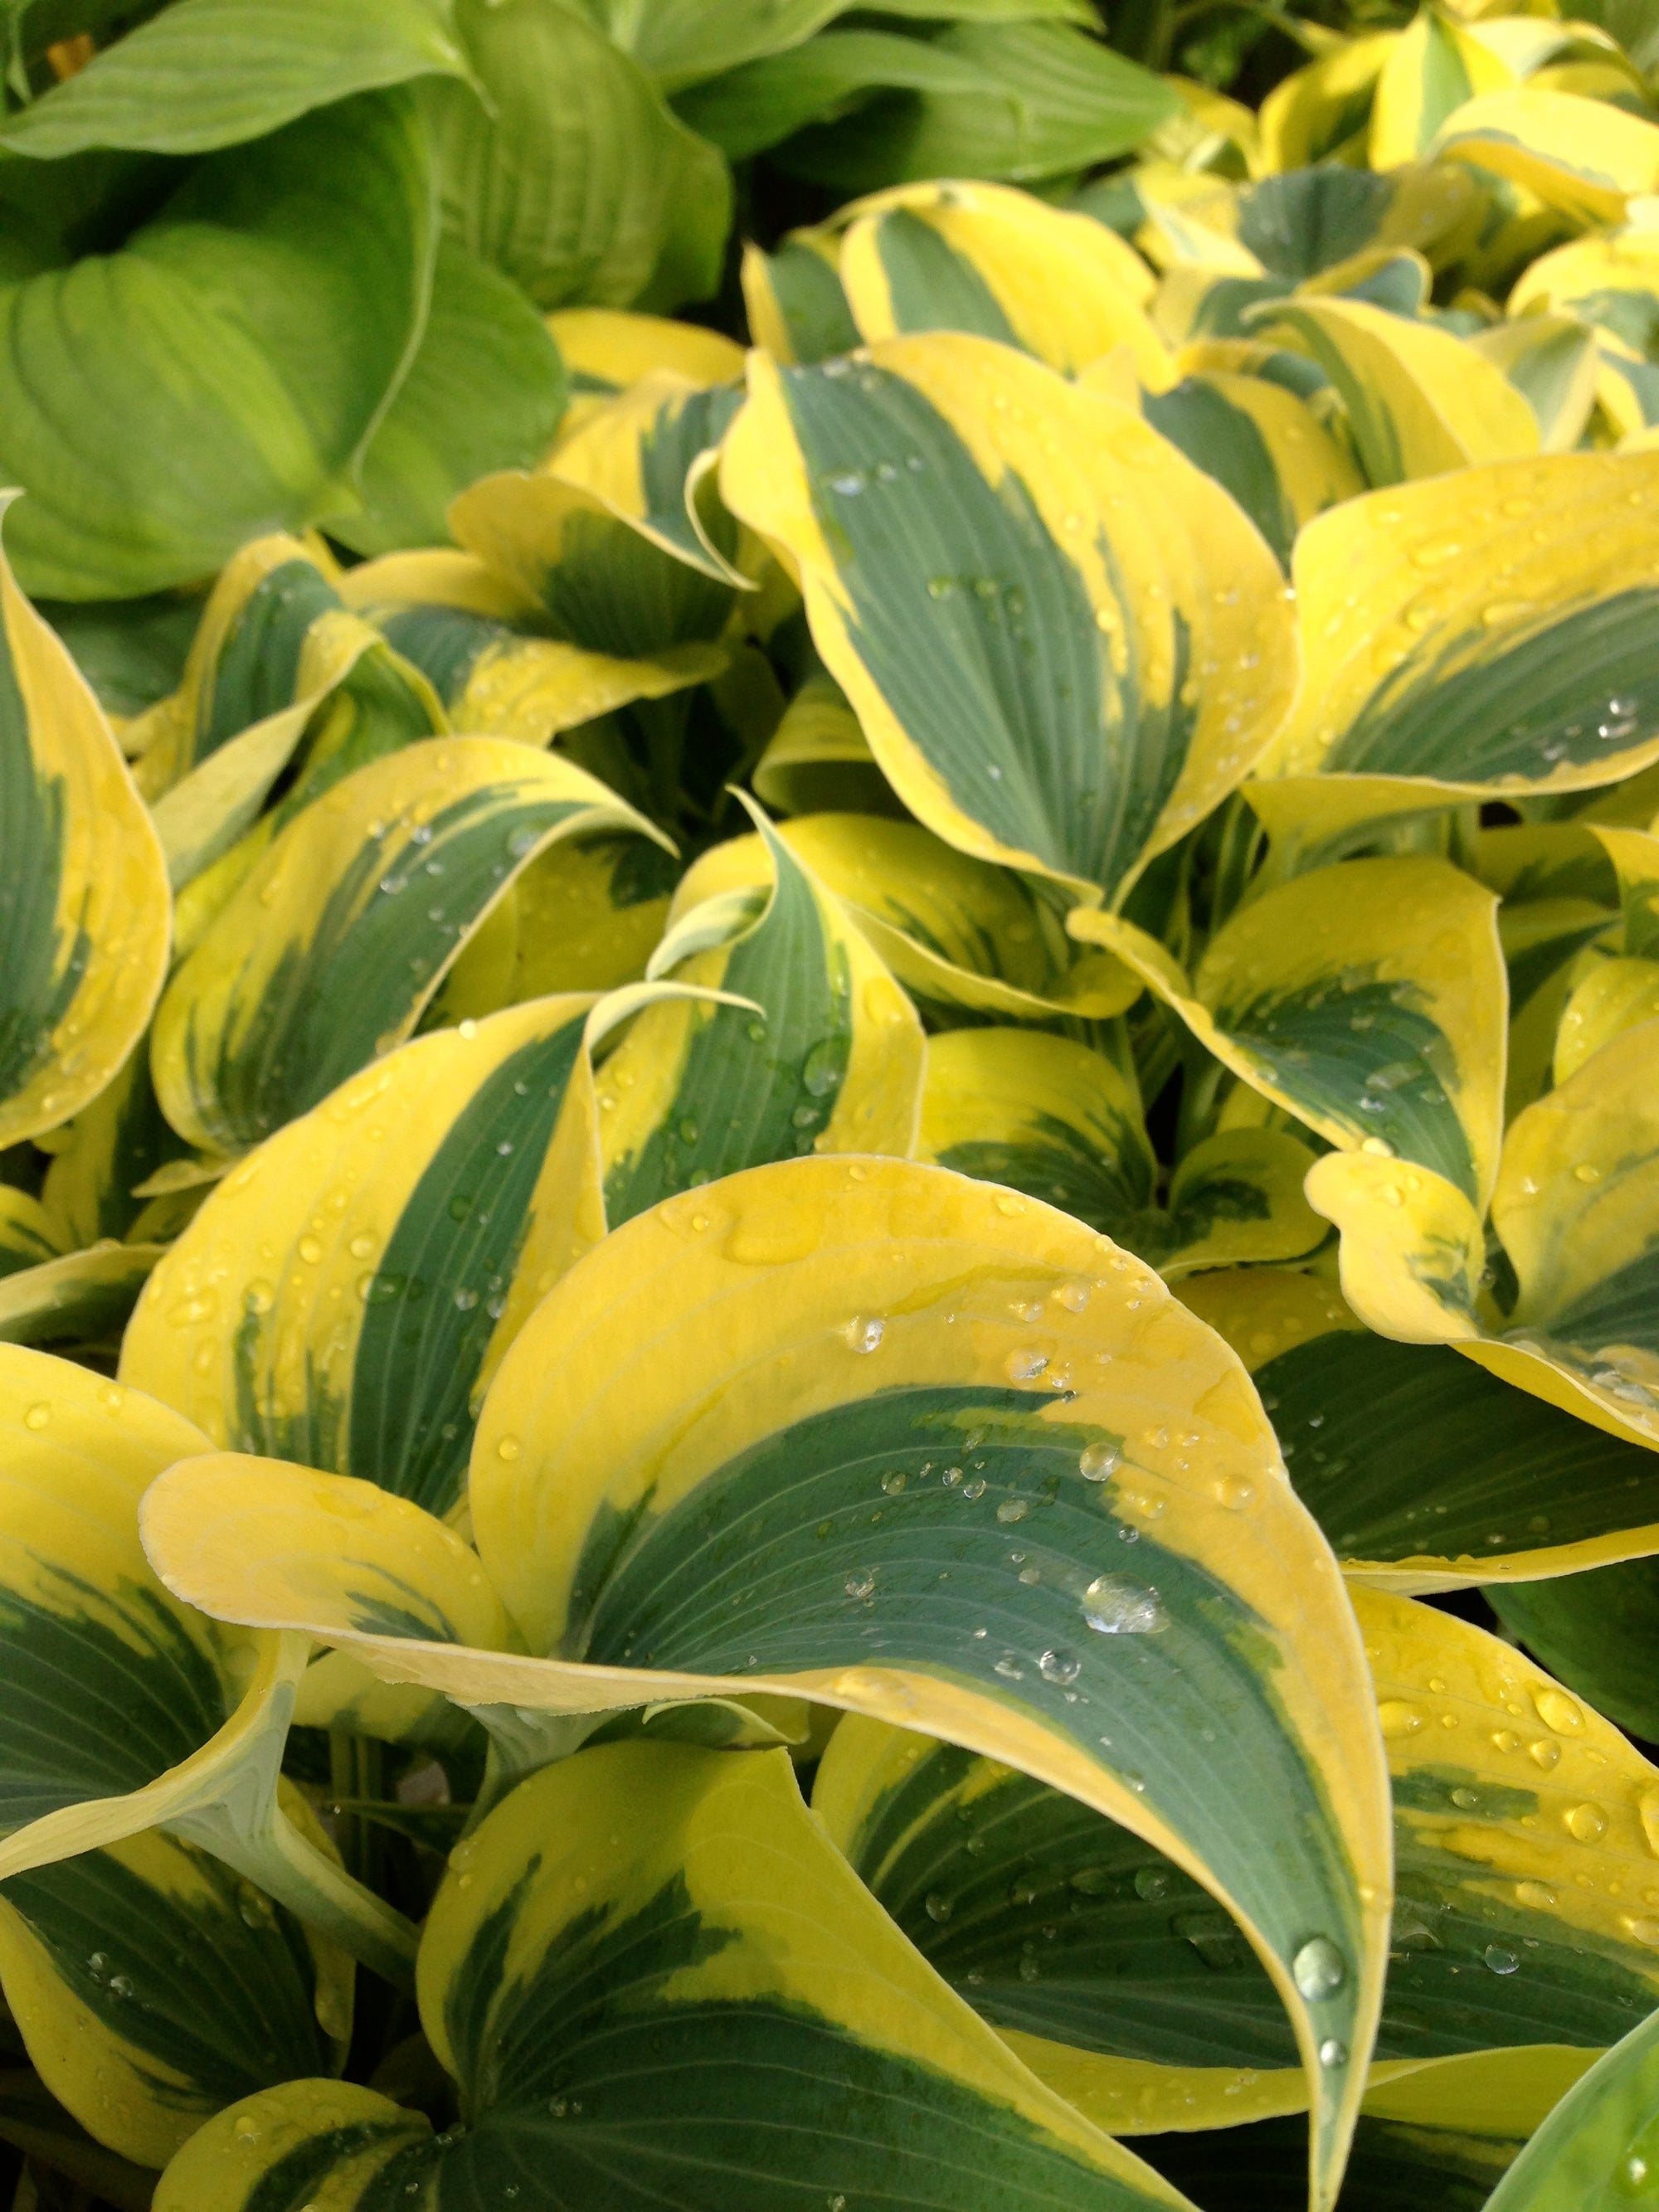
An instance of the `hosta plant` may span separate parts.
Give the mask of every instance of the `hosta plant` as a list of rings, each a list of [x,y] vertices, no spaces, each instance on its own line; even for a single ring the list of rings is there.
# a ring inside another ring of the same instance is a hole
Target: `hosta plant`
[[[78,615],[0,577],[0,1946],[15,2204],[183,2212],[572,2212],[1327,2207],[1547,2212],[1659,2201],[1659,137],[1642,26],[1461,12],[1329,33],[1255,112],[1176,79],[1110,146],[996,155],[981,47],[1115,70],[1072,9],[730,6],[558,10],[561,38],[630,58],[661,132],[864,196],[743,253],[744,328],[673,321],[696,195],[683,178],[629,282],[553,283],[449,218],[440,255],[497,257],[541,367],[496,366],[548,408],[520,448],[484,449],[464,374],[411,372],[341,501],[236,503],[202,475],[195,568],[101,570]],[[404,26],[452,53],[295,108],[166,154],[244,178],[291,131],[353,161],[472,117],[481,55],[543,57],[518,1]],[[46,90],[25,9],[3,136],[46,162],[209,3],[174,0]],[[5,525],[30,584],[53,513],[91,515],[67,477],[28,490]],[[954,130],[988,149],[976,174],[936,178]],[[190,599],[108,599],[213,569]],[[163,511],[112,492],[125,531]]]

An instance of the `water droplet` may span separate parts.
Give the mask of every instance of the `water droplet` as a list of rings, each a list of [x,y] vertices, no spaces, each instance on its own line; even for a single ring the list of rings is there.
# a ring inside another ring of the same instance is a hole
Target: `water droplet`
[[[1048,1364],[1048,1356],[1045,1353],[1030,1349],[1020,1349],[1009,1354],[1005,1363],[1005,1370],[1010,1379],[1017,1382],[1032,1379],[1041,1375]]]
[[[1346,1978],[1346,1966],[1341,1953],[1328,1938],[1320,1935],[1307,1940],[1297,1951],[1291,1963],[1292,1978],[1300,1994],[1310,2002],[1320,2001],[1334,1994]]]
[[[1337,2038],[1328,2038],[1321,2043],[1318,2048],[1318,2056],[1321,2065],[1328,2069],[1334,2069],[1345,2064],[1348,2057],[1347,2047]]]
[[[1076,1680],[1080,1670],[1080,1662],[1075,1656],[1064,1649],[1054,1648],[1045,1650],[1039,1660],[1039,1673],[1049,1682],[1063,1686],[1068,1686]]]
[[[1218,1479],[1212,1486],[1212,1494],[1218,1503],[1229,1510],[1240,1511],[1246,1510],[1253,1504],[1256,1494],[1254,1484],[1243,1477],[1227,1475]]]
[[[863,1354],[872,1353],[879,1347],[884,1334],[884,1322],[878,1318],[855,1317],[847,1327],[845,1333],[848,1343],[854,1352]]]
[[[308,1265],[315,1265],[320,1262],[324,1255],[324,1246],[315,1236],[307,1235],[300,1239],[297,1245],[298,1256]]]
[[[37,1432],[43,1430],[49,1425],[52,1416],[52,1409],[49,1401],[41,1401],[29,1407],[24,1415],[24,1426],[32,1431]]]
[[[996,1508],[996,1518],[999,1523],[1011,1525],[1022,1522],[1028,1517],[1030,1509],[1029,1500],[1019,1497],[1013,1497],[1003,1500]]]
[[[1598,1806],[1586,1802],[1571,1808],[1565,1816],[1565,1823],[1570,1833],[1581,1843],[1592,1844],[1600,1840],[1606,1833],[1607,1824],[1606,1813]]]
[[[1121,1465],[1122,1455],[1121,1443],[1117,1442],[1105,1442],[1090,1445],[1080,1454],[1079,1463],[1079,1472],[1085,1480],[1096,1483],[1106,1482]]]
[[[1516,1954],[1504,1946],[1493,1943],[1486,1946],[1483,1954],[1484,1961],[1491,1972],[1500,1976],[1513,1974],[1518,1970],[1519,1961]]]
[[[1540,1740],[1528,1747],[1529,1756],[1537,1765],[1547,1771],[1553,1769],[1559,1760],[1561,1754],[1559,1746],[1546,1740]]]
[[[1575,1179],[1586,1185],[1592,1184],[1601,1179],[1601,1170],[1598,1165],[1589,1162],[1580,1162],[1574,1166],[1572,1172]]]
[[[1557,1893],[1547,1884],[1529,1880],[1518,1882],[1516,1892],[1517,1901],[1530,1909],[1547,1911],[1554,1908],[1559,1901]]]
[[[496,1455],[503,1461],[509,1462],[515,1461],[520,1455],[522,1448],[521,1442],[516,1436],[507,1435],[501,1438],[496,1446]]]
[[[984,1478],[976,1477],[961,1485],[961,1495],[965,1500],[975,1501],[984,1494],[987,1486]]]
[[[880,1486],[884,1493],[890,1497],[897,1497],[902,1493],[907,1486],[907,1474],[903,1469],[893,1469],[882,1475]]]
[[[1378,1710],[1379,1723],[1384,1737],[1397,1738],[1414,1734],[1425,1725],[1425,1717],[1419,1709],[1401,1700],[1390,1699],[1381,1702]]]
[[[952,1910],[951,1901],[940,1892],[928,1893],[925,1901],[925,1910],[929,1918],[937,1923],[942,1924],[950,1918]]]
[[[1162,1632],[1170,1626],[1169,1613],[1155,1590],[1121,1575],[1105,1574],[1097,1577],[1083,1594],[1084,1617],[1091,1628],[1103,1634]]]
[[[994,1671],[1006,1679],[1019,1680],[1024,1679],[1024,1671],[1016,1655],[1006,1652],[994,1662]]]
[[[876,1571],[872,1569],[849,1576],[844,1584],[846,1594],[855,1600],[866,1600],[872,1595],[876,1584]]]
[[[1540,1717],[1547,1726],[1558,1734],[1576,1735],[1583,1732],[1584,1717],[1577,1703],[1563,1691],[1552,1686],[1534,1692],[1534,1703]]]
[[[259,2141],[261,2131],[257,2121],[252,2116],[245,2113],[238,2117],[234,2124],[233,2133],[236,2142],[251,2144]]]
[[[803,1061],[801,1080],[804,1088],[813,1098],[823,1098],[837,1091],[844,1079],[849,1055],[850,1038],[844,1033],[824,1037],[813,1046]]]
[[[1625,1919],[1623,1924],[1633,1940],[1645,1947],[1659,1948],[1659,1919],[1649,1917],[1632,1917]]]

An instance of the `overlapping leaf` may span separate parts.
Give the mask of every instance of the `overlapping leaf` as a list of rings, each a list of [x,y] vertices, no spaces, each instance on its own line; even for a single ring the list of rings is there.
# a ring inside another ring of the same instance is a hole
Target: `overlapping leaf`
[[[87,1106],[114,1077],[143,1033],[165,975],[171,921],[162,853],[102,710],[64,648],[25,599],[0,554],[0,1148],[52,1128]]]
[[[296,815],[270,843],[198,946],[173,975],[157,1016],[151,1059],[159,1097],[173,1126],[211,1152],[236,1155],[320,1100],[343,1079],[409,1036],[447,966],[489,908],[534,854],[559,840],[615,827],[655,834],[611,793],[569,763],[503,738],[429,738],[359,770]]]
[[[727,436],[721,487],[732,509],[785,550],[799,572],[817,650],[853,705],[883,771],[923,822],[967,854],[1049,876],[1075,898],[1121,895],[1153,854],[1174,842],[1239,781],[1283,719],[1295,680],[1293,648],[1272,556],[1223,492],[1138,421],[1006,348],[963,335],[884,340],[862,364],[781,371],[756,357],[749,404]]]
[[[428,2123],[372,2092],[302,2083],[246,2100],[198,2135],[160,2184],[157,2212],[246,2212],[295,2179],[345,2209],[399,2197],[507,2197],[541,2212],[598,2193],[646,2186],[688,2208],[764,2207],[785,2190],[829,2201],[863,2191],[902,2191],[904,2203],[947,2212],[1036,2212],[1036,2207],[1179,2208],[1188,2202],[1027,2074],[894,1929],[802,1806],[785,1754],[733,1759],[682,1747],[633,1744],[597,1748],[524,1784],[461,1849],[430,1922],[420,1967],[422,2014],[434,2047],[462,2085],[472,2124],[433,2136]],[[754,2126],[750,2093],[763,2081],[770,2089],[770,2126]]]
[[[173,1588],[228,1616],[293,1622],[474,1705],[568,1715],[667,1696],[775,1688],[947,1734],[1125,1820],[1231,1904],[1291,2009],[1316,2096],[1315,2195],[1327,2201],[1358,2092],[1378,1984],[1374,1930],[1387,1893],[1386,1837],[1358,1653],[1334,1565],[1283,1480],[1269,1432],[1231,1357],[1125,1254],[1032,1201],[925,1166],[819,1158],[758,1170],[672,1200],[611,1235],[544,1300],[496,1375],[475,1441],[469,1496],[478,1555],[411,1505],[358,1485],[234,1456],[173,1471],[146,1502],[147,1541]],[[1310,1998],[1291,1977],[1291,1958],[1317,1931],[1344,1959],[1341,1983]],[[1179,1747],[1219,1701],[1231,1717],[1200,1787]]]

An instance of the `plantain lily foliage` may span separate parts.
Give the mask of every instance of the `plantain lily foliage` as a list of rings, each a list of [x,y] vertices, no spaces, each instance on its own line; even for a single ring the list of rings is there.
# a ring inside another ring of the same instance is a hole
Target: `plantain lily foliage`
[[[1263,2211],[1578,2212],[1659,2200],[1659,40],[1638,9],[1318,24],[1257,108],[1157,69],[1178,26],[1105,43],[1078,1],[182,0],[130,9],[0,4],[0,475],[14,482],[0,592],[0,2125],[13,2212]],[[1200,58],[1269,34],[1218,8]],[[755,214],[786,177],[793,229]]]

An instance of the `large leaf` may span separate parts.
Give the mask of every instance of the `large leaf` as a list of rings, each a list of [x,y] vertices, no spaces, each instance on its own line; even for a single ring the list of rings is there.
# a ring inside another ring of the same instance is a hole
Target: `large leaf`
[[[963,1013],[1040,1024],[1060,1016],[1097,1021],[1121,1012],[1139,994],[1139,978],[1110,955],[1073,947],[1030,885],[1012,871],[969,859],[915,823],[864,813],[809,813],[781,824],[778,834],[803,863],[849,908],[859,928],[923,1012],[942,1027],[951,1027]],[[744,838],[714,848],[698,863],[699,880],[712,890],[765,883],[769,871],[759,841]]]
[[[1308,1180],[1309,1200],[1341,1230],[1343,1293],[1369,1325],[1411,1342],[1453,1342],[1488,1370],[1600,1427],[1651,1447],[1659,1440],[1659,1394],[1651,1278],[1659,1249],[1659,1132],[1655,1107],[1659,1024],[1650,1022],[1616,1036],[1564,1084],[1518,1115],[1507,1135],[1492,1201],[1492,1223],[1514,1271],[1516,1294],[1500,1308],[1481,1303],[1484,1227],[1467,1196],[1435,1173],[1350,1155],[1320,1161]]]
[[[638,65],[597,27],[585,9],[558,0],[458,0],[455,25],[478,89],[435,81],[425,88],[447,221],[465,246],[515,281],[543,308],[578,302],[671,307],[714,290],[731,214],[731,180],[720,155],[674,118]]]
[[[459,1850],[430,1921],[421,1966],[422,2014],[432,2045],[460,2083],[471,2125],[433,2136],[425,2119],[369,2091],[302,2081],[248,2100],[201,2132],[161,2181],[155,2212],[251,2212],[300,2186],[348,2212],[414,2196],[428,2205],[514,2202],[533,2212],[661,2202],[696,2212],[763,2212],[792,2197],[817,2205],[882,2195],[921,2212],[1136,2212],[1188,2203],[1027,2074],[894,1929],[802,1806],[785,1753],[734,1756],[680,1747],[622,1744],[590,1750],[524,1784]]]
[[[1142,410],[1155,428],[1231,494],[1287,568],[1297,532],[1320,513],[1360,492],[1363,483],[1349,457],[1300,396],[1263,377],[1215,369],[1182,378],[1169,389],[1148,391],[1139,398]]]
[[[203,153],[265,136],[313,109],[429,73],[461,74],[466,66],[449,25],[444,0],[176,0],[0,125],[0,147],[38,159],[58,158],[93,148],[124,148],[174,155]]]
[[[430,307],[418,352],[362,459],[359,477],[367,513],[337,521],[334,534],[356,551],[370,554],[448,541],[446,513],[453,498],[477,478],[495,471],[534,465],[548,452],[564,410],[567,385],[556,348],[540,319],[512,283],[447,236],[440,241]]]
[[[1315,1155],[1283,1131],[1249,1128],[1217,1132],[1180,1159],[1169,1184],[1167,1208],[1154,1204],[1157,1165],[1145,1131],[1136,1086],[1106,1056],[1063,1037],[993,1027],[974,1027],[930,1040],[918,1156],[1018,1190],[1056,1206],[1109,1235],[1170,1278],[1227,1261],[1287,1260],[1310,1251],[1327,1233],[1302,1196],[1302,1182]]]
[[[1659,1733],[1659,1704],[1655,1654],[1659,1646],[1659,1564],[1653,1555],[1544,1582],[1520,1583],[1493,1591],[1491,1600],[1506,1632],[1521,1641],[1566,1683],[1586,1696],[1625,1729],[1650,1743]]]
[[[123,1341],[122,1376],[200,1421],[216,1443],[304,1461],[361,1477],[447,1515],[460,1493],[477,1406],[517,1264],[550,1202],[545,1162],[591,1000],[550,999],[411,1042],[281,1132],[217,1188],[164,1261]],[[333,1190],[353,1194],[343,1211],[328,1206]]]
[[[412,1505],[339,1479],[234,1456],[178,1468],[149,1492],[146,1541],[171,1587],[228,1617],[294,1623],[363,1655],[388,1679],[417,1679],[512,1723],[747,1687],[805,1696],[940,1734],[1012,1764],[1131,1826],[1230,1904],[1281,1990],[1314,2084],[1316,2197],[1328,2203],[1358,2098],[1381,1976],[1377,1942],[1388,1892],[1386,1814],[1364,1666],[1334,1564],[1283,1479],[1269,1430],[1234,1358],[1128,1256],[1049,1208],[934,1168],[876,1160],[805,1159],[753,1170],[668,1200],[608,1237],[544,1299],[502,1364],[481,1416],[469,1487],[477,1555]],[[1291,1961],[1317,1932],[1341,1964],[1298,1985]],[[530,1656],[503,1650],[509,1613]]]
[[[302,1639],[227,1632],[173,1598],[151,1573],[137,1539],[137,1507],[144,1488],[163,1467],[208,1447],[209,1440],[168,1407],[68,1362],[9,1346],[0,1347],[0,1433],[5,1437],[5,1479],[0,1488],[0,1627],[8,1692],[0,1720],[0,1878],[20,1877],[163,1824],[209,1849],[387,1972],[406,1972],[410,1932],[400,1917],[349,1881],[335,1860],[277,1804],[278,1768],[294,1692],[307,1655]]]
[[[1659,182],[1659,125],[1638,114],[1567,91],[1524,87],[1480,94],[1449,114],[1436,137],[1433,150],[1511,180],[1581,223],[1616,222],[1623,217],[1630,198],[1651,192]]]
[[[909,1153],[922,1091],[923,1040],[915,1010],[832,895],[817,885],[769,823],[762,826],[773,882],[758,914],[746,896],[704,902],[696,870],[683,883],[650,972],[747,1002],[728,1006],[677,996],[645,1009],[597,1076],[597,1132],[605,1221],[613,1227],[664,1200],[739,1170],[814,1152]]]
[[[1424,1164],[1477,1204],[1492,1190],[1502,1127],[1505,982],[1492,893],[1442,860],[1395,857],[1351,861],[1292,878],[1238,910],[1211,942],[1190,983],[1166,950],[1132,925],[1088,909],[1073,914],[1073,932],[1115,951],[1180,1013],[1194,1035],[1237,1074],[1343,1151]]]
[[[842,242],[839,273],[859,334],[866,342],[927,330],[962,330],[1023,348],[1061,372],[1073,373],[1121,343],[1130,346],[1137,368],[1150,380],[1168,374],[1168,354],[1143,310],[1146,275],[1115,234],[1086,216],[1051,208],[1031,196],[992,186],[953,185],[879,197],[848,229]]]
[[[801,131],[778,158],[795,172],[845,193],[930,178],[1042,179],[1089,167],[1130,151],[1178,112],[1178,96],[1150,72],[1068,23],[959,21],[925,42],[891,40],[889,46],[912,45],[930,75],[912,92],[869,103],[851,117]],[[798,52],[750,64],[742,75],[752,82],[769,71],[761,104],[778,97],[777,78],[838,42],[859,33],[827,33]],[[877,70],[864,73],[864,86],[906,85],[912,78]],[[833,112],[839,87],[821,101],[819,112]]]
[[[1567,1577],[1519,1594],[1543,1615],[1553,1603],[1571,1603],[1583,1569],[1659,1551],[1659,1455],[1476,1370],[1449,1346],[1395,1342],[1359,1328],[1333,1286],[1312,1278],[1263,1272],[1219,1273],[1183,1285],[1181,1296],[1243,1357],[1275,1425],[1292,1483],[1352,1575],[1407,1591],[1528,1582],[1541,1574]]]
[[[1615,2212],[1650,2191],[1650,2177],[1659,2169],[1659,2014],[1653,2014],[1628,2033],[1552,2112],[1489,2199],[1490,2212]]]
[[[1659,690],[1652,645],[1655,594],[1644,520],[1659,483],[1659,455],[1573,453],[1493,465],[1352,501],[1309,526],[1298,544],[1294,570],[1307,678],[1297,712],[1260,766],[1250,799],[1272,829],[1314,845],[1358,821],[1466,798],[1588,789],[1632,774],[1659,752]]]
[[[711,471],[720,441],[743,400],[740,383],[704,386],[671,370],[656,370],[592,415],[562,444],[551,469],[562,482],[587,491],[661,550],[720,581],[743,582],[732,563],[737,532],[712,496]]]
[[[317,1103],[348,1076],[407,1037],[459,948],[531,857],[556,841],[611,827],[654,834],[611,793],[569,763],[506,739],[429,738],[362,769],[299,813],[271,842],[194,951],[175,972],[157,1015],[151,1054],[158,1097],[175,1128],[212,1152],[238,1154]]]
[[[0,1149],[56,1127],[88,1105],[113,1079],[143,1031],[167,970],[170,918],[163,854],[102,710],[63,645],[21,595],[0,551]]]
[[[814,1782],[813,1808],[907,1936],[1038,2075],[1110,2131],[1136,2135],[1224,2125],[1304,2109],[1307,2094],[1278,1995],[1231,1919],[1174,1864],[1119,1825],[1000,1763],[856,1716],[838,1727]],[[1481,1733],[1471,1765],[1443,1766],[1447,1733],[1418,1738],[1391,1678],[1379,1684],[1395,1764],[1397,1892],[1390,1961],[1367,2108],[1407,2081],[1420,2111],[1437,2092],[1466,2123],[1480,2082],[1522,2136],[1538,2115],[1527,2108],[1528,2069],[1554,2063],[1558,2089],[1659,1985],[1659,1964],[1613,1910],[1561,1908],[1562,1847],[1519,1820],[1528,1789],[1492,1785],[1505,1755],[1486,1747],[1492,1732],[1510,1738],[1511,1768],[1523,1741],[1508,1723],[1525,1684],[1558,1719],[1570,1706],[1546,1676],[1512,1667],[1504,1703],[1463,1679],[1442,1708]],[[1583,1723],[1602,1795],[1613,1794],[1620,1817],[1600,1843],[1573,1838],[1565,1846],[1596,1889],[1629,1879],[1637,1804],[1654,1771],[1594,1717]],[[1427,1609],[1394,1605],[1387,1621],[1420,1644],[1426,1664],[1457,1673],[1466,1632]],[[1535,1780],[1558,1739],[1534,1719]],[[1509,1879],[1482,1878],[1494,1858]]]
[[[459,542],[520,588],[558,640],[620,659],[658,659],[687,645],[712,643],[728,622],[735,588],[729,576],[664,549],[659,528],[647,528],[646,501],[636,498],[635,513],[545,471],[502,472],[483,479],[456,499],[449,524]],[[684,505],[675,518],[690,536]]]
[[[1373,1667],[1396,1805],[1397,1890],[1389,2006],[1398,2005],[1403,2049],[1433,2049],[1436,2017],[1452,2025],[1462,2049],[1510,2041],[1603,2045],[1654,2002],[1659,1978],[1650,1833],[1659,1803],[1659,1773],[1611,1726],[1505,1643],[1435,1609],[1380,1592],[1356,1590],[1354,1599]]]
[[[1540,450],[1539,428],[1532,411],[1498,368],[1449,333],[1362,299],[1299,297],[1260,308],[1249,317],[1251,329],[1304,350],[1324,372],[1344,402],[1346,420],[1362,471],[1373,487],[1387,487],[1488,462],[1527,457]]]
[[[353,1989],[351,1960],[312,1936],[291,1913],[201,1848],[155,1830],[11,1878],[0,1887],[0,1986],[42,2079],[100,2141],[145,2166],[162,2166],[201,2124],[233,2100],[301,2075],[338,2072],[350,2037]],[[283,1784],[284,1807],[323,1856],[333,1851],[297,1790]]]
[[[1226,495],[1133,416],[1007,348],[970,335],[935,334],[879,342],[861,366],[781,370],[755,356],[749,404],[727,436],[720,475],[727,505],[786,551],[799,571],[817,649],[856,711],[878,762],[914,813],[965,853],[1051,876],[1075,897],[1122,894],[1147,860],[1202,817],[1244,774],[1285,715],[1295,682],[1295,654],[1276,562]]]
[[[125,596],[197,578],[218,568],[240,544],[276,526],[298,526],[356,504],[349,478],[416,348],[426,310],[433,243],[428,156],[409,93],[368,93],[197,164],[157,213],[114,251],[50,267],[0,290],[0,476],[30,491],[12,532],[19,564],[32,588],[75,599]]]

